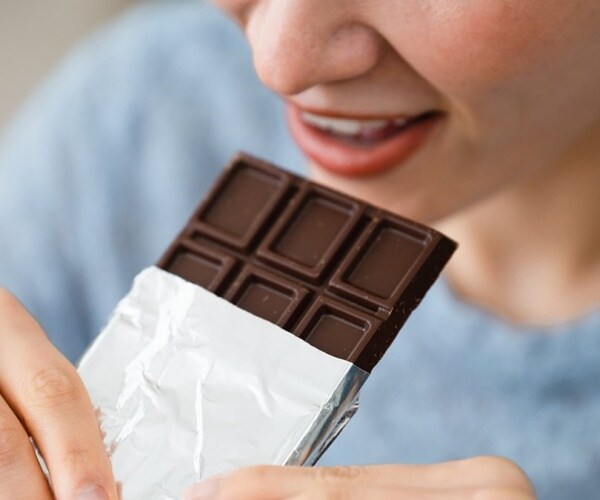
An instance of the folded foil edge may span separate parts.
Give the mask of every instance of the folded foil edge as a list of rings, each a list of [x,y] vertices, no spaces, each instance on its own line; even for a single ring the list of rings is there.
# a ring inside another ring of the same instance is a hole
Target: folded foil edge
[[[106,448],[112,460],[115,477],[121,484],[122,500],[163,499],[178,498],[186,487],[197,481],[244,466],[262,464],[285,465],[313,465],[343,428],[358,408],[358,391],[369,375],[350,363],[328,355],[273,324],[251,314],[199,287],[156,267],[149,267],[138,275],[129,294],[119,302],[107,325],[82,359],[78,369],[98,411]]]

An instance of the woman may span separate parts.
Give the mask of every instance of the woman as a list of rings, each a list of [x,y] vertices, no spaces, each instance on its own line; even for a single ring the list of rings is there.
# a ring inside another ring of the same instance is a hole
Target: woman
[[[541,498],[563,498],[597,490],[599,443],[595,435],[578,432],[599,416],[600,397],[594,383],[598,349],[598,305],[600,298],[600,228],[596,222],[600,207],[600,99],[597,90],[600,79],[600,5],[594,0],[536,2],[505,0],[439,2],[385,0],[324,2],[320,1],[216,0],[239,24],[250,41],[256,70],[264,85],[284,97],[291,134],[310,161],[311,171],[318,180],[413,218],[437,224],[462,245],[447,272],[446,284],[430,301],[433,323],[417,336],[404,333],[386,366],[376,373],[354,431],[349,428],[326,460],[340,464],[339,457],[368,455],[372,449],[420,461],[439,456],[438,465],[388,465],[348,468],[253,468],[204,482],[189,490],[187,499],[352,498],[535,498],[527,476],[509,460],[476,456],[503,450],[532,476]],[[22,498],[42,498],[49,493],[26,440],[28,431],[36,438],[48,463],[58,498],[117,498],[87,397],[72,369],[42,339],[40,328],[7,292],[2,297],[2,354],[0,416],[6,461],[0,464],[0,492],[18,491]]]

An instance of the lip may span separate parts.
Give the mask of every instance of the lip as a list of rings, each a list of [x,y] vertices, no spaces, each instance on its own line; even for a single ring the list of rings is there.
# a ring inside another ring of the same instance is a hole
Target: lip
[[[352,177],[375,175],[400,166],[419,150],[443,116],[441,113],[431,113],[415,121],[396,134],[389,138],[369,145],[355,145],[331,135],[305,123],[301,116],[303,109],[292,103],[287,103],[287,120],[292,135],[304,153],[320,167],[336,174]],[[377,117],[340,116],[330,112],[320,112],[316,113],[325,116],[336,116],[341,118],[370,119]]]

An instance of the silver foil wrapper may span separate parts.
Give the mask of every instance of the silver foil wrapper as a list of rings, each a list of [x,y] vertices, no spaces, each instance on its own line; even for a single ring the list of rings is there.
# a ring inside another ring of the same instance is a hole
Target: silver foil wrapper
[[[288,465],[313,464],[357,409],[358,392],[368,374],[350,363],[327,355],[273,324],[246,312],[209,292],[155,267],[150,267],[138,275],[130,292],[117,306],[108,324],[81,361],[79,371],[99,413],[101,427],[116,479],[120,483],[122,500],[177,499],[186,488],[197,481],[244,466],[260,464]]]

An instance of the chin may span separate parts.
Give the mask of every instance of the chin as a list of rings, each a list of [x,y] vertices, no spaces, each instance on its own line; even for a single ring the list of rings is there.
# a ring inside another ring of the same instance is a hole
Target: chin
[[[394,213],[418,221],[431,224],[449,215],[452,211],[452,207],[443,206],[439,203],[447,197],[433,194],[431,188],[427,189],[423,188],[407,189],[405,182],[401,189],[393,187],[399,184],[397,179],[391,179],[386,175],[377,175],[370,177],[344,177],[332,173],[311,162],[309,166],[311,177],[318,182],[333,189],[355,197]]]

